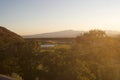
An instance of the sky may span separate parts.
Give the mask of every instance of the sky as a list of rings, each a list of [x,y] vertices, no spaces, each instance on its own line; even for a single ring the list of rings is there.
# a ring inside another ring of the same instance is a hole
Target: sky
[[[21,35],[26,35],[43,33],[50,32],[65,30],[75,30],[84,31],[94,29],[109,30],[120,31],[120,0],[0,0],[0,26],[3,26]]]

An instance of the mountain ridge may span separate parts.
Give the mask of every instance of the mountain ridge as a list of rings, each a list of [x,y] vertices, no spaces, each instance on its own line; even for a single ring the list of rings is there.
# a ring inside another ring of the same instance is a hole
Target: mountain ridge
[[[39,34],[29,35],[23,36],[23,38],[73,38],[78,36],[87,32],[88,31],[84,31],[70,30],[63,30],[65,31],[61,31],[51,32]],[[118,31],[107,30],[105,31],[108,36],[115,36],[120,35],[120,32]]]

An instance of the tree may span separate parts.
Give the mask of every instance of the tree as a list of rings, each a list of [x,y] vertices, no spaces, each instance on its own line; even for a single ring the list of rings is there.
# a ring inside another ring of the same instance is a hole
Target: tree
[[[76,45],[75,50],[77,54],[82,61],[86,61],[87,63],[94,64],[90,66],[90,68],[96,75],[98,79],[96,80],[100,80],[99,79],[101,75],[101,79],[104,80],[110,79],[110,74],[111,75],[109,72],[110,69],[112,70],[116,70],[116,66],[118,67],[120,63],[119,64],[119,59],[120,55],[119,57],[120,53],[119,55],[120,49],[119,51],[120,44],[118,39],[116,38],[107,36],[105,32],[104,31],[96,30],[92,30],[87,33],[86,33],[81,36],[79,36],[76,38],[75,47]],[[113,71],[116,75],[119,72],[116,72],[116,73]],[[115,79],[115,75],[112,79],[111,80]],[[107,75],[104,73],[108,72],[108,74]],[[110,68],[109,71],[108,68]],[[101,66],[103,67],[100,67]],[[104,77],[105,76],[107,77]]]

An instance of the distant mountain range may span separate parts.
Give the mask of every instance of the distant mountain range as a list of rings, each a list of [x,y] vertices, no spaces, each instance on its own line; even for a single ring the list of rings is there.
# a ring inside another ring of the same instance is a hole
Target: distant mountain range
[[[83,31],[78,31],[70,30],[66,30],[64,31],[60,31],[56,32],[46,33],[33,35],[22,36],[25,38],[66,38],[75,37],[85,32]]]
[[[63,31],[54,32],[46,33],[38,34],[32,35],[28,35],[22,37],[24,38],[73,38],[85,33],[87,31],[81,31],[69,30],[65,30]],[[115,36],[120,35],[120,32],[116,31],[106,31],[106,34],[109,36]]]
[[[118,31],[107,30],[106,33],[108,36],[114,36],[112,37],[116,36],[120,36],[120,32]]]

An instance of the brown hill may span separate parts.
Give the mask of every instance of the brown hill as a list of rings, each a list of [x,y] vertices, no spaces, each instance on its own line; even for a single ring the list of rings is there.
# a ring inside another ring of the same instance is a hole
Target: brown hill
[[[0,49],[3,48],[7,47],[14,44],[18,44],[24,42],[24,39],[20,36],[13,32],[9,30],[4,27],[0,26]]]

